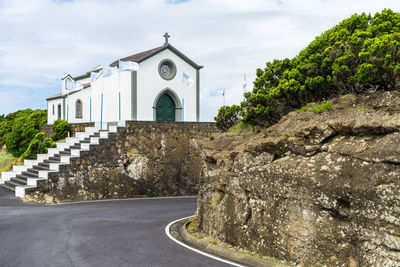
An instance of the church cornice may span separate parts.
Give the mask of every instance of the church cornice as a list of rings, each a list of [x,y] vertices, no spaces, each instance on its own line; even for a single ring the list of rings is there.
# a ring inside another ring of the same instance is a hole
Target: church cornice
[[[169,49],[179,57],[194,68],[198,70],[204,67],[197,64],[186,56],[172,45],[168,43],[166,43],[161,47],[153,49],[120,59],[121,60],[128,60],[133,61],[139,63],[143,62],[148,59],[167,49]],[[118,66],[119,62],[119,60],[117,60],[110,64],[110,66]],[[140,55],[143,54],[143,56]]]
[[[187,63],[196,69],[200,69],[204,67],[199,65],[198,65],[186,56],[173,46],[170,44],[168,43],[161,47],[157,50],[147,55],[136,61],[136,62],[140,63],[146,60],[163,51],[167,49],[169,49]]]
[[[52,96],[46,99],[47,101],[52,100],[65,98],[66,96],[67,95],[63,95],[60,93],[57,94]]]

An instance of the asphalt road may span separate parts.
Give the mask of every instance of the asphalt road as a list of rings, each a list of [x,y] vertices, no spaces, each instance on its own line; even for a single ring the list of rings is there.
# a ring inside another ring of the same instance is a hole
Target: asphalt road
[[[173,220],[192,215],[196,208],[196,198],[144,199],[79,203],[53,206],[29,203],[24,204],[0,187],[0,266],[91,266],[230,266],[191,251],[177,244],[168,238],[165,233],[165,226]]]

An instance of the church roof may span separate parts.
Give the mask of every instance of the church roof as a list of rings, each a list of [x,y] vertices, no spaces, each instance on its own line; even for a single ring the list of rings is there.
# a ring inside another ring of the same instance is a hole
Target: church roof
[[[126,61],[137,61],[163,47],[158,47],[156,48],[155,48],[142,52],[126,57],[120,59],[113,62],[110,66],[114,66],[118,65],[119,61],[119,60]]]
[[[83,89],[85,89],[91,86],[90,83],[86,83],[82,85],[82,89],[77,90],[69,92],[69,93],[62,95],[62,93],[58,93],[50,97],[49,97],[46,99],[47,101],[57,99],[64,98],[68,95],[70,95],[80,91]]]
[[[54,95],[50,97],[49,97],[46,99],[47,101],[56,99],[61,98],[62,98],[66,97],[61,94],[63,93],[58,93]]]
[[[139,53],[126,57],[117,60],[110,64],[110,66],[116,66],[119,64],[119,60],[126,61],[134,61],[138,63],[142,62],[151,57],[167,49],[169,49],[177,55],[183,60],[196,69],[200,69],[204,67],[199,65],[198,65],[191,60],[182,53],[177,49],[170,44],[168,43],[167,43],[162,46]]]
[[[204,67],[199,65],[198,65],[170,44],[166,42],[163,46],[155,48],[145,51],[129,56],[119,59],[110,64],[111,67],[120,65],[119,64],[119,60],[126,61],[133,61],[139,63],[140,63],[157,54],[167,49],[169,49],[183,60],[196,69],[200,69]],[[90,77],[90,71],[80,76],[73,77],[74,80],[78,80]]]

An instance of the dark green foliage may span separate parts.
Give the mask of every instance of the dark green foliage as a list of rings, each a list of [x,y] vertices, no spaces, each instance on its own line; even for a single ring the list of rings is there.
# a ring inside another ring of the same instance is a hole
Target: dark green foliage
[[[54,141],[57,141],[66,138],[68,135],[69,130],[70,132],[70,126],[67,121],[63,120],[57,120],[54,122],[53,129],[54,131],[51,137]]]
[[[31,141],[39,131],[39,126],[45,124],[47,121],[47,110],[36,110],[26,109],[9,114],[3,118],[0,122],[0,142],[5,142],[7,149],[13,156],[18,157],[22,155],[27,149]]]
[[[48,148],[55,147],[56,147],[56,145],[51,138],[47,138],[43,143],[43,141],[45,134],[42,132],[40,132],[36,134],[34,138],[30,143],[26,151],[22,155],[24,159],[37,159],[37,154],[41,154],[46,153],[48,152]]]
[[[284,115],[289,112],[300,108],[309,102],[318,102],[322,100],[349,93],[357,94],[367,90],[391,90],[400,88],[400,14],[387,9],[373,16],[364,14],[359,15],[355,14],[319,36],[312,42],[293,59],[275,60],[266,64],[266,68],[257,70],[257,77],[254,82],[254,90],[245,94],[245,100],[242,104],[243,112],[243,121],[250,124],[268,126],[275,123]]]
[[[242,109],[240,106],[234,105],[232,106],[224,106],[220,108],[217,117],[213,117],[215,118],[217,128],[222,129],[220,130],[226,131],[233,126],[239,122],[241,115]]]

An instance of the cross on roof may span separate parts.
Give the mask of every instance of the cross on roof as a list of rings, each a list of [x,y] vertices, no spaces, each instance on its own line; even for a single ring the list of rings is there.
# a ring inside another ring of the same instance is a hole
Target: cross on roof
[[[165,39],[165,44],[168,44],[168,38],[170,38],[170,34],[169,36],[168,32],[167,32],[163,35]]]

